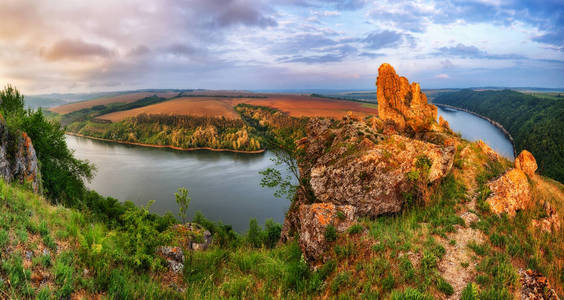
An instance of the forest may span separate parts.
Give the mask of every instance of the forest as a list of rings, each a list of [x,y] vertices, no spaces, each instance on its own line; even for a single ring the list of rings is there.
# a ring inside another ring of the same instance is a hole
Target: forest
[[[475,91],[466,89],[457,92],[441,94],[434,99],[433,103],[445,104],[469,110],[498,122],[513,136],[517,153],[524,149],[529,150],[536,158],[540,173],[564,183],[564,101],[554,98],[542,98],[510,90],[492,91]]]

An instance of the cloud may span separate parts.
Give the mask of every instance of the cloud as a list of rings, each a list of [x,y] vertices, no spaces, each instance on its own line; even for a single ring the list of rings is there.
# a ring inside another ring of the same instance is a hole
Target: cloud
[[[57,42],[49,48],[41,50],[40,55],[46,59],[52,61],[66,59],[73,59],[89,57],[107,58],[113,55],[112,51],[107,48],[97,44],[88,43],[81,40],[65,39]]]
[[[272,17],[266,16],[260,11],[256,9],[251,5],[247,3],[231,1],[233,4],[219,13],[212,22],[212,24],[222,27],[237,25],[255,26],[263,28],[268,27],[273,27],[278,25],[276,20]]]
[[[361,40],[365,45],[369,49],[375,50],[384,48],[388,48],[393,47],[398,45],[404,41],[404,34],[395,31],[385,30],[383,31],[376,31],[369,33],[366,37]]]
[[[448,56],[465,58],[482,59],[512,60],[521,59],[527,59],[527,57],[522,55],[516,54],[489,54],[488,52],[481,50],[475,46],[467,46],[460,43],[455,46],[451,47],[443,47],[439,48],[437,52],[434,53],[434,55],[439,56]]]
[[[442,74],[438,74],[434,76],[434,78],[443,79],[448,79],[449,77],[449,75],[445,73],[440,73]]]

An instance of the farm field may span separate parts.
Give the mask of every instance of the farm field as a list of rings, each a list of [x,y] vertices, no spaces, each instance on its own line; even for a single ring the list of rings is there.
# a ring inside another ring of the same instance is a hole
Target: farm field
[[[141,92],[129,93],[121,95],[110,97],[99,98],[97,99],[79,102],[59,106],[49,109],[51,111],[60,114],[66,114],[83,109],[87,108],[91,108],[98,105],[106,105],[116,103],[131,103],[136,101],[153,95],[157,95],[158,97],[169,98],[175,97],[179,92],[174,92],[161,92],[157,93],[151,92]]]
[[[152,105],[125,111],[120,111],[100,116],[97,118],[115,122],[144,113],[149,114],[166,114],[221,117],[232,118],[239,118],[238,114],[234,111],[233,107],[241,103],[274,108],[287,113],[292,116],[297,117],[312,117],[316,116],[321,117],[342,118],[349,111],[362,116],[373,114],[377,114],[377,105],[350,101],[337,100],[299,95],[270,94],[267,98],[240,98],[218,97],[184,97]]]

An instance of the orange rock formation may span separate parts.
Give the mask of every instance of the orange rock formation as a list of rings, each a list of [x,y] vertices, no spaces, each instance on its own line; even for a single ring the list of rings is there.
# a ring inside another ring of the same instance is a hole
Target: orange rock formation
[[[398,76],[391,65],[384,63],[379,67],[377,81],[377,92],[378,110],[379,118],[385,121],[389,120],[394,122],[399,129],[402,130],[409,128],[415,131],[422,131],[430,128],[432,124],[436,123],[437,115],[437,107],[431,104],[428,104],[426,95],[422,93],[418,83],[409,84],[408,78]]]

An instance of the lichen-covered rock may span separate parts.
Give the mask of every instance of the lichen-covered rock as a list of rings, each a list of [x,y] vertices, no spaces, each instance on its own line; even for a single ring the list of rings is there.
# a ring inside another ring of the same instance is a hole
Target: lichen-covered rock
[[[511,169],[499,178],[489,183],[488,186],[491,191],[491,194],[486,201],[489,205],[492,212],[499,214],[505,213],[511,216],[515,215],[516,211],[522,210],[531,206],[531,195],[530,186],[527,177],[523,171],[519,169]]]
[[[452,167],[455,149],[451,146],[446,147],[409,138],[399,135],[384,137],[373,132],[368,126],[356,122],[351,124],[345,124],[342,128],[330,129],[326,131],[315,129],[311,130],[307,140],[300,142],[309,158],[318,158],[311,166],[310,173],[310,185],[317,201],[333,203],[337,205],[351,205],[357,208],[357,213],[362,216],[376,216],[384,213],[397,212],[401,209],[404,202],[404,194],[410,192],[412,186],[407,177],[408,172],[414,169],[417,161],[421,156],[429,159],[431,163],[427,178],[428,183],[432,183],[445,176]],[[332,142],[323,137],[332,137]]]
[[[355,207],[348,205],[335,205],[331,203],[316,203],[309,205],[301,205],[299,208],[299,217],[301,221],[299,244],[305,257],[309,261],[315,261],[323,259],[323,255],[327,249],[328,242],[326,239],[326,232],[329,225],[333,225],[337,232],[343,232],[353,224],[356,211]]]
[[[559,300],[557,293],[551,287],[549,283],[547,278],[540,273],[530,269],[526,270],[522,269],[519,272],[520,276],[521,290],[521,299],[526,300]]]
[[[536,170],[537,170],[537,165],[536,160],[532,154],[528,151],[524,150],[516,157],[515,162],[515,168],[522,170],[526,175],[532,176],[534,175]]]
[[[532,220],[532,226],[546,232],[559,232],[561,228],[561,218],[558,214],[556,210],[548,201],[543,204],[543,208],[545,212],[545,217],[537,220]]]
[[[31,140],[26,133],[18,134],[14,132],[10,133],[3,118],[0,118],[0,175],[6,180],[10,182],[17,182],[22,184],[29,183],[35,192],[39,192],[41,187],[40,174],[37,156]]]
[[[183,251],[180,247],[162,246],[157,248],[157,254],[164,258],[167,262],[171,271],[175,273],[181,273],[183,269],[184,265],[184,259],[185,259]]]
[[[421,92],[421,89],[418,83],[409,84],[408,78],[398,76],[391,65],[384,63],[378,68],[377,87],[377,92],[378,110],[379,118],[385,121],[389,120],[395,123],[399,130],[403,130],[409,128],[415,132],[429,129],[433,123],[436,123],[437,117],[437,107],[427,103],[427,99],[425,94]]]
[[[211,233],[200,225],[196,223],[187,223],[185,224],[178,224],[173,226],[172,230],[176,239],[182,247],[188,250],[193,250],[197,251],[206,250],[211,244],[213,240]]]

